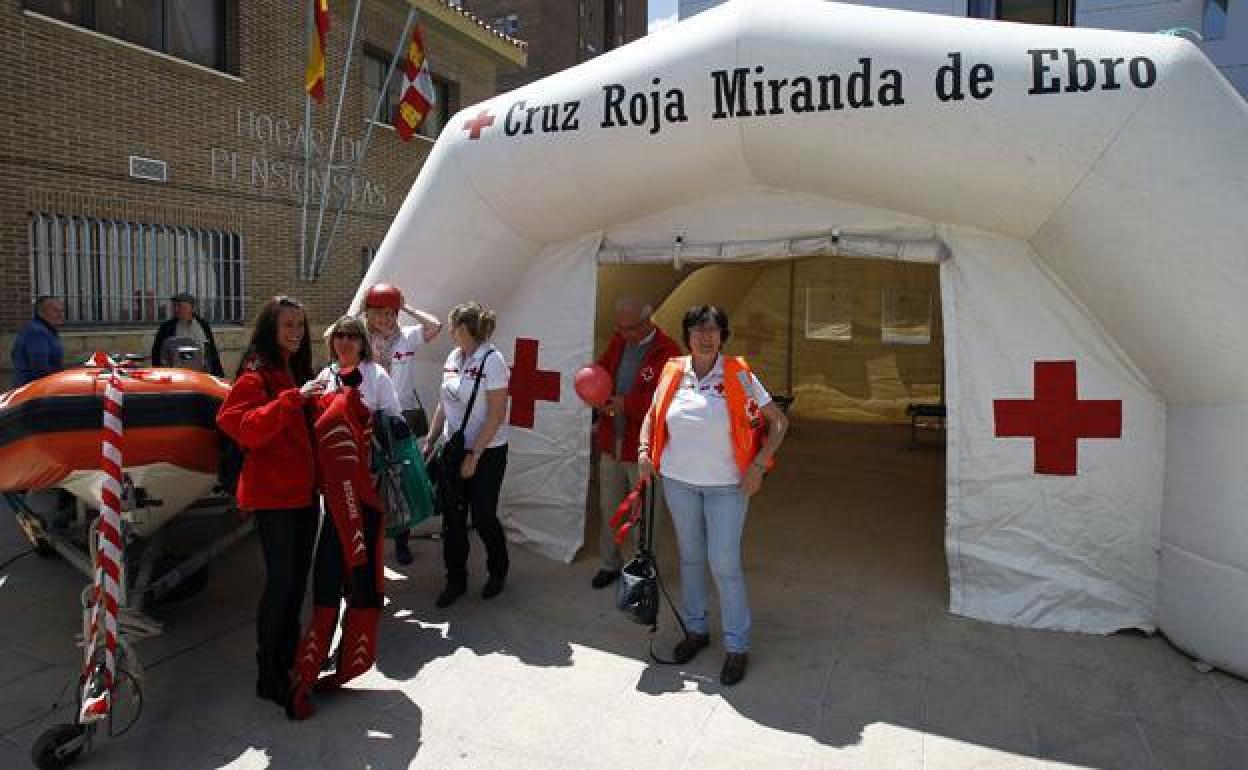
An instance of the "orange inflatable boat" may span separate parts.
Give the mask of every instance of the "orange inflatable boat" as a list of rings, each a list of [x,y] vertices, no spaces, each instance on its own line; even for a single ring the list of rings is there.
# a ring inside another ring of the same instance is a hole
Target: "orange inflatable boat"
[[[212,375],[186,369],[143,368],[123,370],[123,465],[129,487],[140,490],[131,523],[137,535],[148,536],[171,518],[211,491],[216,482],[220,457],[220,437],[215,425],[215,415],[230,386]],[[103,479],[100,466],[103,400],[107,371],[96,367],[63,371],[0,395],[0,491],[64,488],[90,507],[97,507]]]

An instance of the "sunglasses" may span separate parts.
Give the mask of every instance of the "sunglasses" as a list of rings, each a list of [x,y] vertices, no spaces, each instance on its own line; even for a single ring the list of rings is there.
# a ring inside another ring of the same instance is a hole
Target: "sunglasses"
[[[361,335],[359,333],[352,331],[335,331],[332,336],[336,339],[361,339]]]

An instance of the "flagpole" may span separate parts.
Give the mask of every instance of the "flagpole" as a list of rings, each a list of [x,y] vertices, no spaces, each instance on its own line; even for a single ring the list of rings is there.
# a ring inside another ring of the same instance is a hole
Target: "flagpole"
[[[305,72],[304,92],[305,96],[304,125],[304,177],[302,201],[300,244],[299,276],[306,279],[308,272],[307,245],[307,234],[309,193],[311,186],[310,168],[311,160],[311,130],[312,100],[307,88]],[[307,13],[305,42],[310,45],[314,30],[314,14],[313,5],[317,0],[305,0],[305,6]]]
[[[357,168],[362,163],[371,142],[371,137],[378,118],[378,112],[385,98],[390,80],[393,76],[398,61],[408,42],[411,28],[416,16],[416,8],[410,6],[403,30],[382,83],[376,104],[371,114],[359,152],[355,157],[351,169],[351,177],[353,177]],[[313,254],[313,273],[319,273],[328,259],[331,247],[342,218],[346,202],[345,197],[339,201],[332,225],[323,250],[323,254]]]
[[[314,259],[319,250],[320,234],[322,228],[327,200],[332,180],[332,170],[342,111],[354,50],[354,46],[362,0],[355,0],[353,15],[338,98],[326,165],[326,169],[313,244],[312,254]],[[316,279],[314,264],[313,269],[310,279]]]

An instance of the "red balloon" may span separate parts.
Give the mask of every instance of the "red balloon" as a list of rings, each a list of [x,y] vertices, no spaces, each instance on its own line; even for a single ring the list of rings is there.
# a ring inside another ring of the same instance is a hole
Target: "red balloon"
[[[601,407],[609,401],[612,395],[613,385],[611,374],[603,367],[596,364],[583,367],[576,372],[574,383],[575,390],[582,400],[592,407]]]

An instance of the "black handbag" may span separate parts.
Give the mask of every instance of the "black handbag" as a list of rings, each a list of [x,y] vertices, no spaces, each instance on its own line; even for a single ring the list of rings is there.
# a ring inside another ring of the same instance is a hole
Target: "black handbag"
[[[428,416],[418,395],[413,391],[413,396],[415,397],[417,404],[415,408],[411,409],[402,410],[402,415],[407,424],[411,434],[415,438],[420,438],[426,436],[429,431],[429,427]]]
[[[635,517],[639,528],[638,537],[639,547],[638,552],[622,569],[617,587],[616,606],[636,622],[654,629],[657,625],[660,602],[658,572],[653,553],[653,532],[654,500],[653,484],[644,483],[639,487],[641,512]]]
[[[618,520],[624,520],[618,530],[617,543],[634,526],[638,528],[638,552],[623,568],[617,586],[616,607],[637,624],[649,627],[651,637],[649,654],[655,662],[668,665],[676,664],[676,660],[662,656],[655,652],[654,641],[658,628],[658,618],[662,601],[666,600],[677,624],[686,637],[689,633],[662,580],[653,550],[655,497],[658,493],[653,481],[641,481],[621,504],[612,523],[614,527]]]

